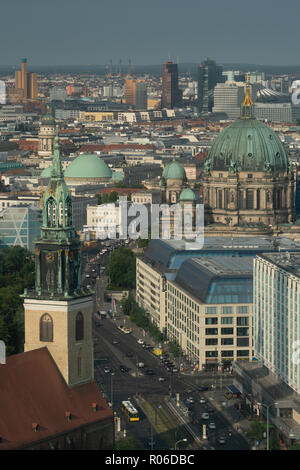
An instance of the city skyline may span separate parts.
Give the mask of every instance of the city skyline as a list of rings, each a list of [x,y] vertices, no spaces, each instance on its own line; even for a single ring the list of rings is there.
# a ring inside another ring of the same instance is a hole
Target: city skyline
[[[235,0],[231,0],[224,5],[214,1],[208,5],[202,5],[194,0],[189,0],[185,6],[186,14],[182,11],[182,3],[177,0],[166,0],[162,6],[157,0],[148,3],[131,0],[130,6],[118,0],[98,3],[93,0],[87,0],[84,4],[74,1],[65,0],[62,4],[55,0],[49,6],[33,0],[24,3],[19,0],[13,0],[2,5],[2,17],[14,18],[14,30],[9,21],[3,23],[0,34],[2,46],[0,65],[18,64],[21,57],[28,57],[29,62],[35,66],[54,65],[107,65],[111,59],[116,65],[121,57],[125,66],[129,59],[136,65],[163,63],[169,58],[174,61],[179,57],[179,62],[199,62],[205,57],[212,57],[219,63],[256,63],[266,65],[297,65],[298,58],[295,46],[298,41],[297,12],[300,6],[293,0],[283,3],[266,1],[262,4],[255,0],[251,4],[251,8],[245,11],[244,6]],[[290,10],[289,21],[283,21]]]

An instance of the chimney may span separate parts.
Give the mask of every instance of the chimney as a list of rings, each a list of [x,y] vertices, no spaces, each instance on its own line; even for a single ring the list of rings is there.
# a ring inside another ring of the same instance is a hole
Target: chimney
[[[98,407],[97,403],[92,403],[92,407],[95,413],[96,411],[97,413]]]
[[[37,423],[32,423],[32,429],[36,432],[37,432],[39,428],[39,424]]]

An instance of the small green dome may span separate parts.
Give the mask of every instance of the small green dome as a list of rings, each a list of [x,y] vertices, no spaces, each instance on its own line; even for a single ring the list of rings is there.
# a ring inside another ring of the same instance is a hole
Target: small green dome
[[[176,161],[173,161],[167,165],[164,169],[163,172],[162,177],[166,179],[179,179],[184,180],[186,179],[186,175],[185,170],[181,164]]]
[[[52,165],[51,165],[47,167],[41,172],[40,177],[41,178],[50,178],[52,170]]]
[[[205,167],[211,170],[226,171],[232,168],[238,171],[288,171],[288,158],[282,143],[276,133],[261,121],[254,119],[246,119],[240,118],[229,125],[219,134],[212,146],[205,163]]]
[[[64,173],[66,178],[101,178],[110,179],[112,176],[112,172],[107,165],[101,158],[94,154],[82,154],[76,158],[69,164]]]
[[[195,199],[195,193],[189,188],[185,188],[181,193],[179,199],[181,201],[194,201]]]
[[[42,118],[41,122],[43,126],[44,125],[50,125],[54,126],[55,125],[55,121],[53,117],[49,114],[45,114]]]

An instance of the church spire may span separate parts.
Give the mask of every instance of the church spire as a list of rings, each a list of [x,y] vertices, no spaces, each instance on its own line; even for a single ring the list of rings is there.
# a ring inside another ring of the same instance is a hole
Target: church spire
[[[59,142],[58,129],[56,131],[56,135],[54,141],[54,148],[53,163],[51,175],[51,178],[54,178],[63,179],[64,177],[62,169],[61,159],[60,146]]]
[[[244,118],[252,118],[254,117],[253,110],[253,102],[251,98],[250,89],[250,75],[248,72],[246,75],[246,87],[245,96],[244,100],[242,104],[242,108],[241,117]]]

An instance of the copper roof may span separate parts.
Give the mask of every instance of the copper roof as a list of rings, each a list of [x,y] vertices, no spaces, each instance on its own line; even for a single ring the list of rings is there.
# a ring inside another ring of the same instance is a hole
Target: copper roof
[[[59,434],[67,433],[83,426],[105,420],[112,420],[112,413],[101,394],[95,382],[69,388],[46,347],[7,357],[6,364],[0,366],[0,449],[17,449],[28,446],[36,442],[50,439]],[[66,412],[71,413],[71,420],[66,419]],[[36,432],[33,427],[33,423],[39,425]],[[94,403],[98,404],[95,412]]]

